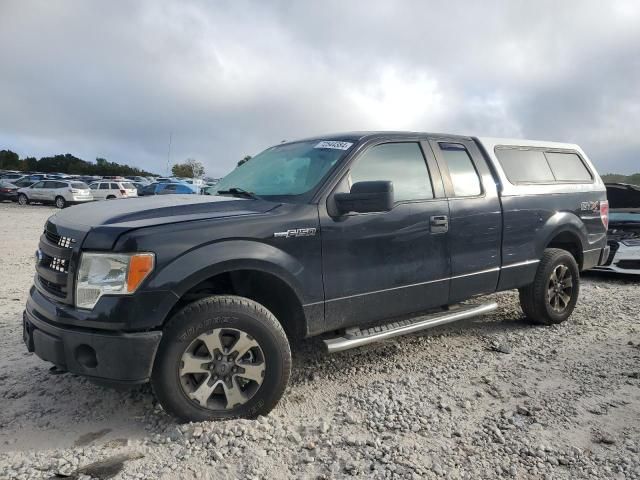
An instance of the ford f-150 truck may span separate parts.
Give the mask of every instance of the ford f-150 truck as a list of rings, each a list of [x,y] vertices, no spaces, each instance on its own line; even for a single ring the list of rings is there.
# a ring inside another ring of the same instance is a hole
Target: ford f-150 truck
[[[235,169],[216,186],[213,196],[163,196],[66,208],[47,220],[39,245],[35,278],[25,307],[23,336],[28,349],[61,369],[105,383],[136,384],[150,381],[163,408],[183,421],[256,416],[270,412],[284,392],[291,370],[290,342],[323,333],[327,351],[336,352],[495,310],[495,302],[469,299],[500,291],[518,288],[523,313],[535,323],[556,324],[569,318],[578,300],[580,272],[604,263],[609,255],[606,236],[608,208],[604,184],[580,146],[569,144],[405,132],[342,133],[285,143],[270,148]]]

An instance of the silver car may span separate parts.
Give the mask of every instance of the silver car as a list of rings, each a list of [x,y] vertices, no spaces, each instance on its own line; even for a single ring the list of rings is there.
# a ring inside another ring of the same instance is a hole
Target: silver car
[[[82,182],[75,181],[55,180],[44,180],[35,183],[28,187],[22,188],[18,190],[18,203],[25,206],[31,202],[48,203],[52,203],[59,208],[64,208],[69,205],[73,204],[82,203],[94,200],[88,185]]]

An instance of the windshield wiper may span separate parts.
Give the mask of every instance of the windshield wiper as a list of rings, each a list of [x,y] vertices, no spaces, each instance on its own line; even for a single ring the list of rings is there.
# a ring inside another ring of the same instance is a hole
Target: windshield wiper
[[[244,198],[250,198],[256,200],[260,200],[261,198],[252,192],[250,192],[238,187],[232,187],[225,190],[220,190],[215,193],[219,194],[226,195],[231,195],[238,196]]]

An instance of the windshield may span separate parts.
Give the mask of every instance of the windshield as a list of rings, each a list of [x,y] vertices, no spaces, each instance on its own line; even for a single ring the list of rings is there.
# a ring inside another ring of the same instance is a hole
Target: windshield
[[[296,196],[304,194],[314,189],[333,166],[343,157],[353,144],[349,142],[314,141],[300,142],[275,146],[268,149],[239,166],[220,181],[216,186],[211,188],[211,194],[227,191],[235,188],[261,196]]]

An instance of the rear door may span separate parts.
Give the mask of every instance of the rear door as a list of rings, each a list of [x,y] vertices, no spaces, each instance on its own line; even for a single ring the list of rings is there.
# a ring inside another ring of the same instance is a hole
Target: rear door
[[[430,141],[431,146],[437,160],[449,202],[449,245],[451,257],[451,277],[449,299],[451,303],[469,298],[474,295],[496,291],[500,271],[501,257],[502,214],[495,180],[476,144],[472,140],[439,138]]]
[[[321,202],[320,214],[324,281],[326,330],[368,323],[393,316],[416,312],[448,303],[450,269],[446,225],[449,211],[438,169],[428,144],[417,139],[413,141],[378,142],[370,145],[350,164],[349,168],[325,202]],[[395,204],[390,212],[333,214],[330,201],[335,193],[348,192],[353,182],[383,180],[393,182]]]

